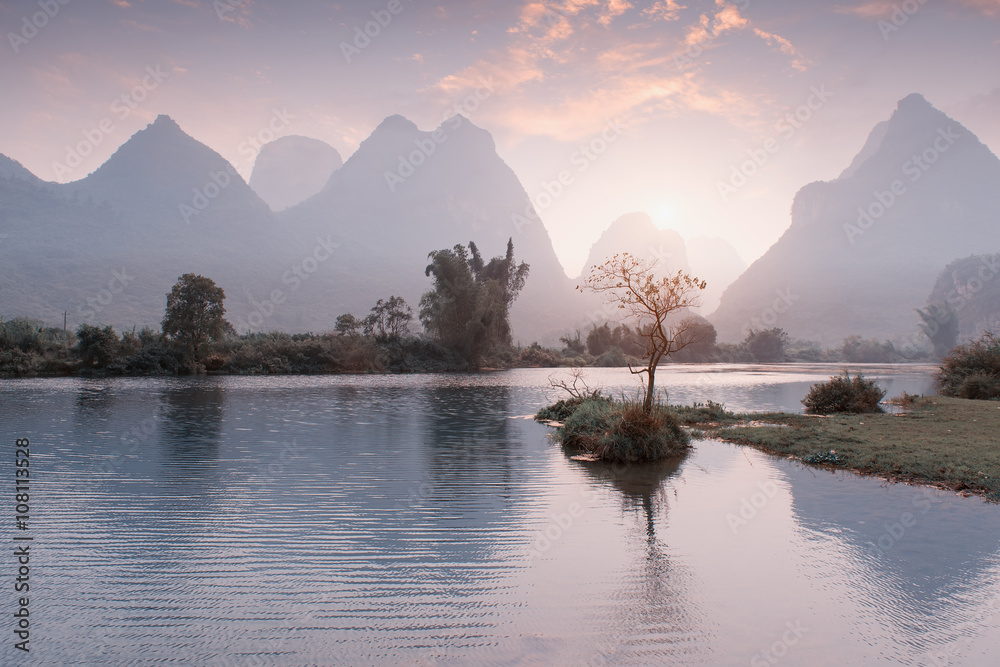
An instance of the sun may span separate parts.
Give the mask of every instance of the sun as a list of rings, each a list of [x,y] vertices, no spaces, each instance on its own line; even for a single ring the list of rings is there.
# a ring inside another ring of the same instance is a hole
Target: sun
[[[655,224],[660,228],[669,228],[674,221],[676,213],[675,208],[672,204],[665,202],[661,202],[652,208],[651,217]]]

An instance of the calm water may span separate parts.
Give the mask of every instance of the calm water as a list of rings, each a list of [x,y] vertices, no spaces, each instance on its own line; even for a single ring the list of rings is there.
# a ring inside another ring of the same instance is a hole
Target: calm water
[[[568,460],[543,426],[521,418],[561,395],[548,386],[549,369],[477,375],[4,381],[0,385],[0,416],[10,449],[16,436],[32,440],[31,654],[15,651],[9,612],[0,663],[45,665],[612,664],[840,665],[849,664],[997,664],[1000,653],[1000,508],[977,499],[817,470],[718,442],[702,441],[686,460],[631,472]],[[839,367],[719,367],[660,371],[673,402],[713,399],[737,410],[797,409],[810,383],[825,379]],[[929,392],[932,368],[870,368],[891,394]],[[589,370],[591,384],[622,392],[635,387],[626,370]],[[13,611],[15,564],[10,556],[3,558],[2,608]],[[13,456],[2,465],[3,498],[12,498]]]

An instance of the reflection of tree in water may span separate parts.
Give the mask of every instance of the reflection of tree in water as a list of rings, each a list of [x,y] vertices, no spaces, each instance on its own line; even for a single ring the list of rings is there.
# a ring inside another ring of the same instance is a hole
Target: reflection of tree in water
[[[453,494],[462,495],[475,489],[472,485],[485,482],[494,487],[500,481],[503,497],[508,498],[512,481],[512,431],[509,418],[510,388],[505,386],[479,387],[473,392],[461,387],[441,387],[428,390],[426,395],[428,414],[426,436],[423,441],[428,449],[428,475],[431,481],[448,488]]]
[[[160,423],[163,436],[161,440],[165,448],[166,462],[173,470],[182,472],[181,476],[192,475],[202,468],[202,464],[213,464],[217,461],[224,411],[224,392],[221,388],[188,386],[169,389],[163,393]]]
[[[597,461],[573,461],[591,478],[600,481],[603,485],[613,487],[622,494],[624,506],[629,511],[641,509],[644,521],[647,540],[650,549],[655,549],[655,520],[657,515],[665,513],[668,506],[664,482],[676,473],[687,456],[686,452],[681,456],[643,464],[628,464]]]
[[[100,429],[93,427],[93,421],[109,421],[113,416],[113,407],[115,402],[114,391],[108,381],[85,381],[80,388],[76,395],[76,410],[81,424],[86,424],[89,431],[93,432]]]
[[[678,472],[688,454],[646,464],[627,464],[586,461],[573,461],[594,483],[621,493],[624,510],[637,516],[646,541],[645,557],[642,562],[634,561],[631,571],[622,580],[621,587],[610,603],[615,610],[605,616],[618,618],[617,624],[608,628],[609,636],[599,643],[599,651],[608,664],[653,661],[668,663],[692,649],[691,641],[699,643],[706,638],[692,637],[695,628],[709,628],[709,621],[694,618],[700,615],[686,569],[671,561],[664,544],[657,539],[656,526],[658,517],[662,526],[668,511],[669,479]],[[650,645],[649,637],[654,635],[662,639],[656,645]]]

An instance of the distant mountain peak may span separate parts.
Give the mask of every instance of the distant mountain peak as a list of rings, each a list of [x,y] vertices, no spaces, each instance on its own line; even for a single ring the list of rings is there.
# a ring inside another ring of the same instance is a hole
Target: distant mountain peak
[[[256,159],[249,183],[250,187],[275,211],[280,211],[300,203],[321,191],[335,171],[344,165],[338,150],[321,140],[295,135],[286,135],[263,146]]]
[[[403,116],[398,114],[394,114],[387,117],[376,127],[375,132],[414,132],[419,130],[416,124]]]
[[[933,107],[921,93],[911,93],[899,101],[897,107],[897,111],[905,111],[921,109],[933,109]]]

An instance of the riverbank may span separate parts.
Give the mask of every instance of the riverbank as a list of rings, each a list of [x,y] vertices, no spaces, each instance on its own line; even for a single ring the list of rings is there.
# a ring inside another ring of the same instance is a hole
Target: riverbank
[[[781,413],[731,415],[721,420],[686,420],[687,424],[701,431],[705,436],[755,448],[769,454],[797,459],[810,464],[849,470],[898,482],[927,484],[966,494],[980,495],[992,501],[1000,501],[1000,402],[962,399],[934,396],[917,398],[906,412],[899,414],[836,415],[826,417]]]

